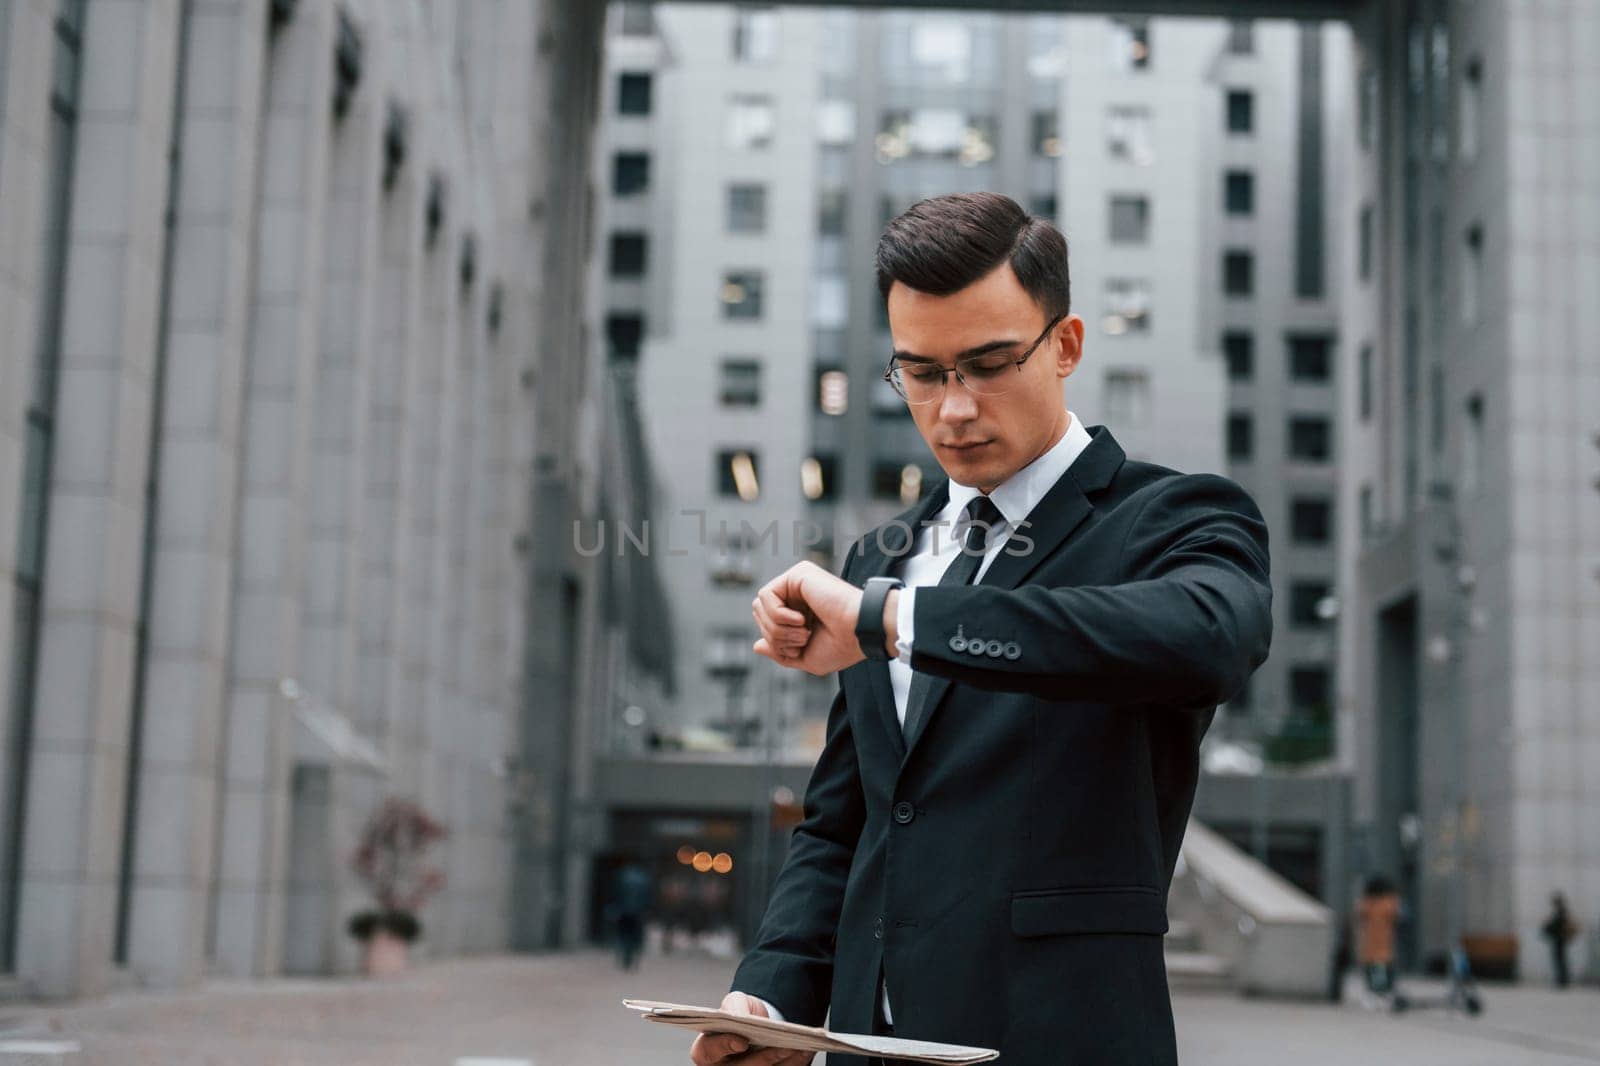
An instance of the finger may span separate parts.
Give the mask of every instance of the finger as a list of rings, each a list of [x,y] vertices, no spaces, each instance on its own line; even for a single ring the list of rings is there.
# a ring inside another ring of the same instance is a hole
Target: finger
[[[783,625],[774,623],[764,605],[757,601],[752,613],[762,634],[774,649],[781,653],[798,652],[810,638],[811,632],[808,626]]]
[[[772,582],[758,591],[757,597],[778,623],[788,625],[804,625],[807,621],[806,616],[799,611],[786,605],[784,597],[780,596]]]
[[[766,602],[758,597],[752,604],[753,615],[763,635],[769,638],[776,645],[802,643],[810,633],[803,620],[798,624],[779,620]]]
[[[709,1066],[736,1061],[734,1057],[739,1056],[749,1048],[749,1043],[745,1038],[732,1034],[711,1034],[701,1033],[691,1045],[690,1053],[691,1061],[698,1066]]]
[[[783,666],[796,666],[796,656],[788,651],[775,647],[767,638],[762,638],[753,644],[753,649],[756,653],[772,660]]]
[[[776,1064],[789,1064],[792,1060],[794,1053],[791,1049],[775,1048],[758,1048],[746,1054],[740,1055],[719,1066],[776,1066]]]

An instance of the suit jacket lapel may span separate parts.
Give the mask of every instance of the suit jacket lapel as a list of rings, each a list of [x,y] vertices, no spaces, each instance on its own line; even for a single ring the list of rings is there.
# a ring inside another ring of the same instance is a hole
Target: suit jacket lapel
[[[1092,441],[1026,517],[1025,528],[1012,532],[976,585],[1014,590],[1081,525],[1093,509],[1089,496],[1106,488],[1125,459],[1125,453],[1104,426],[1091,429]],[[923,736],[952,683],[948,677],[932,677],[923,714],[906,740],[902,766]],[[1012,539],[1020,536],[1029,537],[1031,545]]]
[[[904,562],[915,545],[915,534],[920,531],[920,523],[939,511],[948,501],[948,481],[942,481],[913,507],[863,537],[861,561],[858,565],[859,585],[876,576],[901,576]],[[896,708],[887,661],[868,660],[865,665],[875,703],[898,756],[903,760],[907,748]]]

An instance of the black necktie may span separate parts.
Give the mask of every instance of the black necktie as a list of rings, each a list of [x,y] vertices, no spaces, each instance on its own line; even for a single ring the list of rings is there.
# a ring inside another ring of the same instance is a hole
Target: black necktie
[[[980,494],[970,501],[964,511],[967,522],[965,548],[948,566],[938,583],[939,587],[971,584],[983,561],[990,527],[1004,520],[998,509],[988,497]],[[914,672],[908,695],[903,732],[906,737],[915,736],[917,727],[925,710],[923,704],[932,681],[931,675],[921,672]]]

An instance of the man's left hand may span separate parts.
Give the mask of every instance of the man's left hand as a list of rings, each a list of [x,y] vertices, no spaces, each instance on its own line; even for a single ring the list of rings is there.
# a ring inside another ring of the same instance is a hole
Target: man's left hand
[[[864,659],[855,631],[863,591],[810,561],[799,562],[761,587],[751,609],[762,636],[754,645],[754,651],[782,665],[820,676],[846,668]]]

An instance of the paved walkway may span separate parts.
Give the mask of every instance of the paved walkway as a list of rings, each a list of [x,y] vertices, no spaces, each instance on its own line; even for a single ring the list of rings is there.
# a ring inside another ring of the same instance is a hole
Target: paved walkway
[[[699,957],[647,958],[636,971],[622,975],[606,954],[585,952],[559,956],[491,958],[434,963],[392,981],[320,980],[217,982],[179,994],[127,993],[84,1004],[55,1008],[15,1005],[0,1008],[0,1066],[40,1063],[49,1066],[459,1066],[678,1066],[688,1061],[684,1036],[639,1020],[618,1003],[624,995],[712,1003],[721,997],[731,965]],[[1544,1066],[1600,1062],[1600,989],[1554,991],[1490,987],[1486,1014],[1468,1020],[1429,1010],[1398,1017],[1369,1013],[1353,1005],[1289,1005],[1217,995],[1184,995],[1175,1000],[1184,1066],[1334,1066],[1338,1064],[1392,1063],[1413,1066]]]

